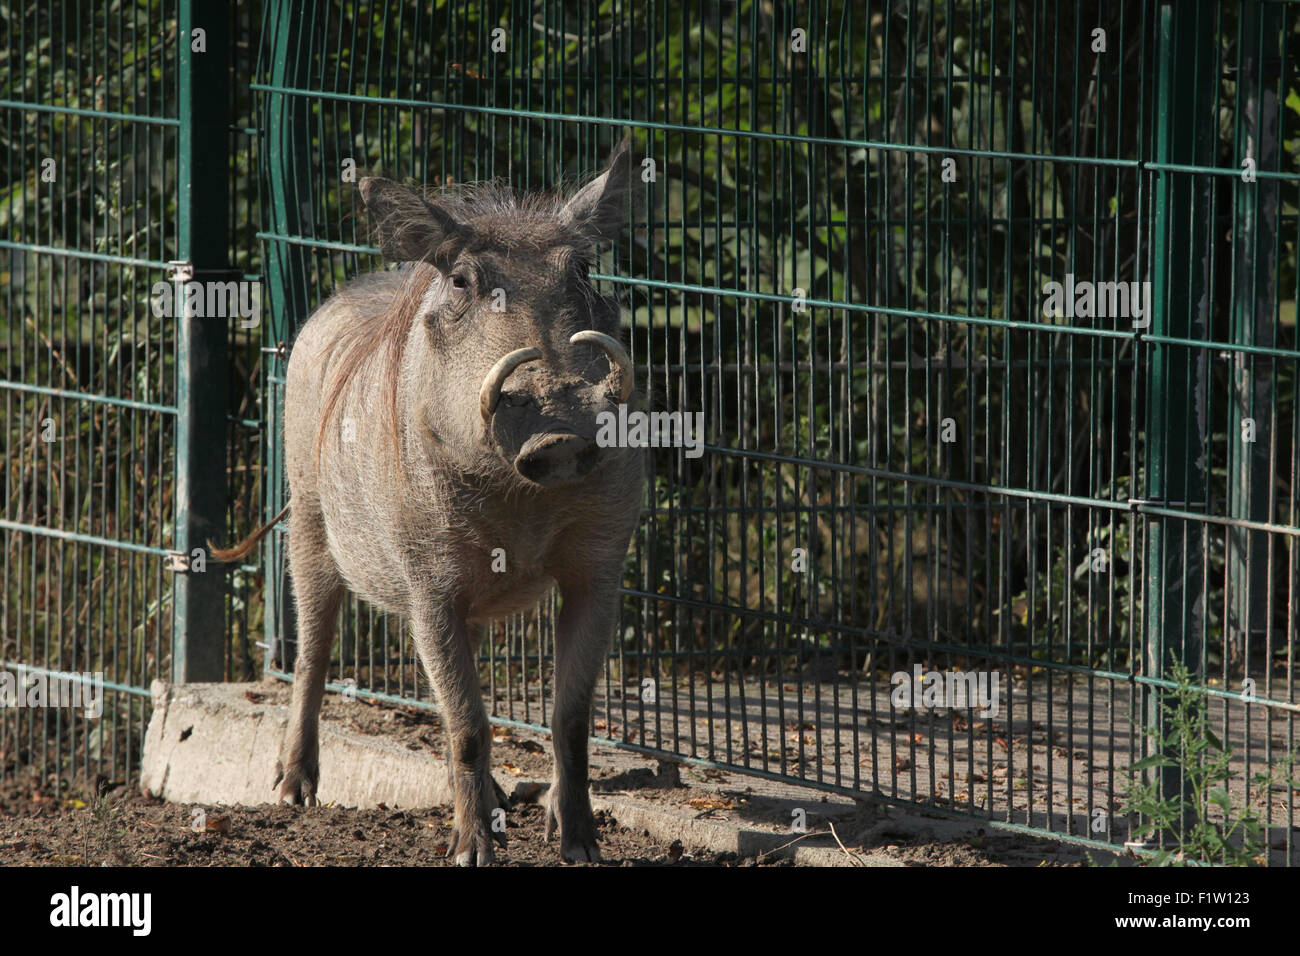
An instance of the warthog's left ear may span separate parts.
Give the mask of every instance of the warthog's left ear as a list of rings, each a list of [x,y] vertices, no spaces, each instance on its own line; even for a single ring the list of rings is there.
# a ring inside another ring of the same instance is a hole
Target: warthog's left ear
[[[597,241],[615,241],[628,219],[628,195],[633,176],[631,146],[631,134],[625,136],[615,149],[604,172],[574,195],[566,204],[561,213],[562,221],[573,224]]]
[[[454,258],[465,239],[467,230],[452,215],[435,203],[428,202],[413,189],[384,178],[366,177],[358,185],[372,225],[376,232],[381,252],[386,259],[396,262],[428,261],[441,269]]]

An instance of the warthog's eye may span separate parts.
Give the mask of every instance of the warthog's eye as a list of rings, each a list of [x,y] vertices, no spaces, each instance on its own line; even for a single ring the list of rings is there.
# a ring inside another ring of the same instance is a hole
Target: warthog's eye
[[[450,277],[450,281],[453,288],[457,290],[464,290],[468,288],[468,282],[464,275],[460,273],[452,273]]]

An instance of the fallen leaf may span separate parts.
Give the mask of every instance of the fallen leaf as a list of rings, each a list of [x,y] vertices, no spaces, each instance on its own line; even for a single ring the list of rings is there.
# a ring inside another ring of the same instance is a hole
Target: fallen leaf
[[[215,832],[223,836],[228,836],[231,831],[231,824],[229,816],[213,816],[209,817],[204,827],[204,832]]]
[[[687,801],[690,806],[697,809],[706,810],[734,809],[734,803],[730,800],[724,798],[714,797],[697,797]]]
[[[525,773],[522,769],[510,763],[507,762],[502,764],[503,769],[515,776],[521,776]]]

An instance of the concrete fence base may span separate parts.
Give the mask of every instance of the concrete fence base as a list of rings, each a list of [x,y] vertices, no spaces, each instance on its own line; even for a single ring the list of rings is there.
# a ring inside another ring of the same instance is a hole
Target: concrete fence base
[[[274,802],[275,765],[288,723],[288,707],[250,700],[258,684],[206,684],[172,685],[155,680],[151,686],[154,709],[147,731],[141,773],[141,787],[171,802],[243,805]],[[394,807],[427,807],[449,804],[452,796],[444,761],[430,754],[413,752],[384,739],[345,732],[330,721],[320,722],[320,803],[370,809],[381,803]]]

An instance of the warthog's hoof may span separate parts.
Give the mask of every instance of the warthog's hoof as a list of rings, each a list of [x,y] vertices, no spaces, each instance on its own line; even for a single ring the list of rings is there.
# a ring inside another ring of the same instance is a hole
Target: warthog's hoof
[[[492,828],[492,820],[489,816],[476,820],[469,827],[454,826],[448,846],[446,857],[454,857],[457,866],[484,866],[494,862],[493,841],[504,849],[506,845],[505,832]],[[503,816],[498,819],[504,820]]]
[[[318,772],[313,768],[306,768],[300,763],[290,763],[287,769],[277,760],[277,774],[272,788],[277,790],[277,803],[283,803],[313,807],[317,805],[316,791],[318,780]]]
[[[566,862],[601,862],[602,857],[594,836],[588,841],[567,841],[562,834],[560,856]]]
[[[600,862],[602,858],[598,845],[597,832],[593,815],[589,812],[565,823],[560,821],[552,809],[548,808],[546,817],[545,838],[550,841],[558,827],[560,834],[560,857],[565,862]]]

